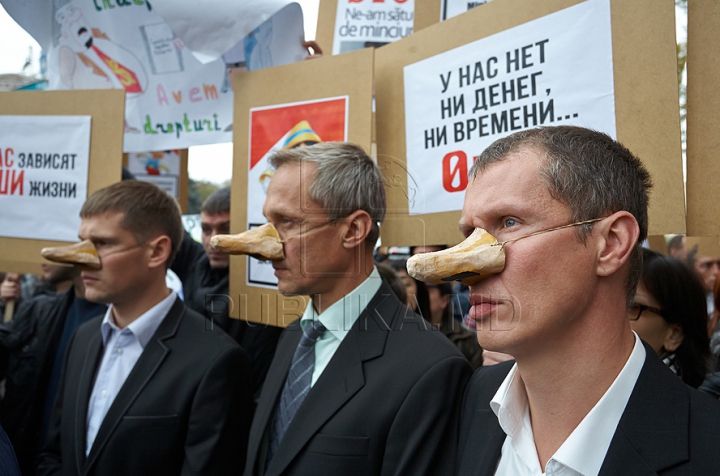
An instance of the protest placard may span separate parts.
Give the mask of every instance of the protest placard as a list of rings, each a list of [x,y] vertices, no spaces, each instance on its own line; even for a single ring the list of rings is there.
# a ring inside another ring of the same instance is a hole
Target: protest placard
[[[275,150],[320,142],[349,140],[370,151],[371,143],[373,50],[367,49],[343,55],[317,59],[237,76],[234,85],[249,93],[236,98],[235,109],[234,155],[231,206],[231,233],[239,233],[267,222],[262,213],[266,187],[274,172],[266,160]],[[230,268],[230,295],[232,299],[231,316],[284,327],[301,315],[308,299],[302,296],[281,296],[276,289],[276,279],[271,264],[242,256],[231,257]]]
[[[396,41],[413,33],[415,0],[321,0],[319,5],[317,40],[321,47],[335,55],[371,46],[377,47]]]
[[[393,245],[452,244],[463,238],[456,228],[467,182],[467,172],[474,158],[493,141],[512,132],[544,125],[579,125],[604,131],[627,145],[645,162],[656,182],[651,204],[651,230],[656,234],[684,230],[679,132],[672,5],[639,3],[634,10],[621,2],[607,0],[532,2],[524,0],[507,0],[489,3],[418,32],[410,37],[378,50],[376,64],[377,129],[378,155],[381,167],[393,180],[389,195],[389,210],[397,217],[412,215],[423,220],[424,226],[384,226],[383,244]],[[642,14],[653,21],[644,20],[642,33],[631,23]],[[638,111],[648,112],[638,121]]]
[[[207,23],[186,20],[198,6],[196,2],[161,2],[163,9],[175,26],[196,49],[192,51],[161,16],[150,1],[105,2],[78,0],[51,2],[36,0],[6,1],[10,14],[27,30],[38,38],[47,54],[48,86],[52,90],[124,89],[127,101],[124,128],[124,152],[183,149],[196,145],[230,142],[232,134],[232,110],[233,94],[228,69],[257,69],[302,60],[308,53],[301,45],[304,35],[301,7],[294,2],[268,18],[267,12],[276,12],[286,1],[223,2],[210,10],[194,15]],[[220,59],[220,53],[232,49],[231,58]],[[238,31],[246,32],[250,28],[246,37],[234,38]],[[223,36],[232,26],[239,26],[231,34]]]
[[[122,134],[124,90],[104,91],[72,91],[22,92],[0,93],[0,148],[2,156],[0,171],[0,207],[4,210],[0,215],[0,268],[4,271],[39,272],[39,263],[45,262],[40,255],[41,248],[76,241],[80,222],[79,211],[88,194],[120,180],[122,157]]]
[[[416,0],[415,11],[414,31],[418,31],[436,23],[455,17],[472,9],[486,4],[493,0]]]
[[[268,163],[268,158],[278,151],[322,142],[347,140],[347,132],[348,96],[334,98],[327,98],[288,104],[280,104],[250,109],[250,124],[247,196],[247,229],[258,227],[266,222],[262,209],[268,185],[275,171]],[[270,262],[258,260],[250,257],[248,261],[247,285],[265,287],[276,289],[277,283]]]
[[[137,179],[153,183],[168,193],[176,199],[180,199],[181,154],[181,150],[162,150],[128,154],[128,169]]]
[[[717,199],[720,194],[720,172],[717,155],[720,148],[720,118],[717,113],[720,108],[720,62],[717,58],[717,38],[720,31],[720,3],[711,1],[699,1],[688,5],[687,72],[687,229],[688,235],[705,236],[720,236],[720,205]]]
[[[0,216],[0,237],[72,241],[76,238],[80,222],[79,211],[87,196],[87,186],[89,163],[89,147],[91,124],[91,116],[18,116],[9,115],[0,117],[0,194],[3,212]]]

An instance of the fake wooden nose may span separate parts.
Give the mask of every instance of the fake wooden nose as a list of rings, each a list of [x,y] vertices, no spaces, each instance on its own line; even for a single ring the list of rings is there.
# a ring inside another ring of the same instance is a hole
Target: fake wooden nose
[[[483,229],[477,227],[474,232],[465,240],[459,244],[448,249],[435,252],[418,254],[411,257],[407,262],[407,270],[409,275],[421,281],[436,284],[454,281],[459,281],[469,286],[491,275],[499,273],[505,268],[505,254],[502,245],[489,233]]]
[[[58,263],[70,264],[96,270],[101,269],[101,263],[96,249],[93,243],[89,239],[84,241],[70,245],[57,247],[46,247],[41,250],[41,255],[46,259]]]
[[[213,248],[219,251],[233,255],[239,255],[243,254],[251,256],[261,260],[282,260],[284,257],[283,244],[275,227],[272,224],[268,223],[256,228],[234,235],[216,235],[211,238],[210,243]]]

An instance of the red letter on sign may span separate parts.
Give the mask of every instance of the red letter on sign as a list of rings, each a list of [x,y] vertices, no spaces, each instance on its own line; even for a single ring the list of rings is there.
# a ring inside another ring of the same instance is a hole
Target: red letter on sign
[[[467,155],[462,151],[449,152],[444,156],[442,165],[443,173],[443,188],[449,192],[457,192],[465,190],[468,184],[468,172]],[[454,157],[456,160],[452,161]]]
[[[2,153],[2,149],[0,149],[0,166],[11,167],[13,167],[14,163],[10,158],[14,153],[14,150],[11,148],[6,148],[5,153],[4,162],[3,160]]]

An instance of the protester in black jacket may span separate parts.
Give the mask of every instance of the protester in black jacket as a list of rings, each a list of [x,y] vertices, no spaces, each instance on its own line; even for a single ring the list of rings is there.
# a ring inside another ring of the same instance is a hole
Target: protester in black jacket
[[[229,234],[230,214],[230,187],[225,187],[211,194],[204,202],[201,209],[202,244],[195,241],[186,232],[180,250],[171,267],[182,281],[185,304],[192,309],[204,315],[209,320],[208,325],[218,325],[236,340],[245,351],[250,363],[254,388],[254,394],[257,398],[273,357],[282,328],[251,323],[244,320],[231,319],[228,315],[233,302],[229,292],[229,255],[211,249],[210,239],[217,234]]]
[[[14,446],[23,476],[35,474],[36,459],[44,442],[52,406],[56,395],[67,344],[75,331],[82,323],[105,312],[106,306],[84,300],[84,289],[78,271],[74,268],[56,266],[72,277],[72,285],[66,291],[56,295],[41,295],[23,301],[16,311],[12,321],[0,325],[0,352],[6,365],[4,369],[7,376],[5,397],[0,405],[0,421]]]

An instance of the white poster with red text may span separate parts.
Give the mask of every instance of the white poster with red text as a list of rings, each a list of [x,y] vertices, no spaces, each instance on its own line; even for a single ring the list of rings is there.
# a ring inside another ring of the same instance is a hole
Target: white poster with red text
[[[0,116],[0,210],[0,236],[18,238],[66,241],[76,241],[80,222],[79,212],[87,196],[88,171],[91,123],[91,116]]]
[[[409,199],[409,213],[413,215],[461,210],[468,181],[468,170],[477,156],[494,141],[515,132],[540,126],[575,125],[596,129],[615,137],[615,110],[610,9],[610,0],[590,0],[404,67],[405,118],[408,182],[416,187]]]

